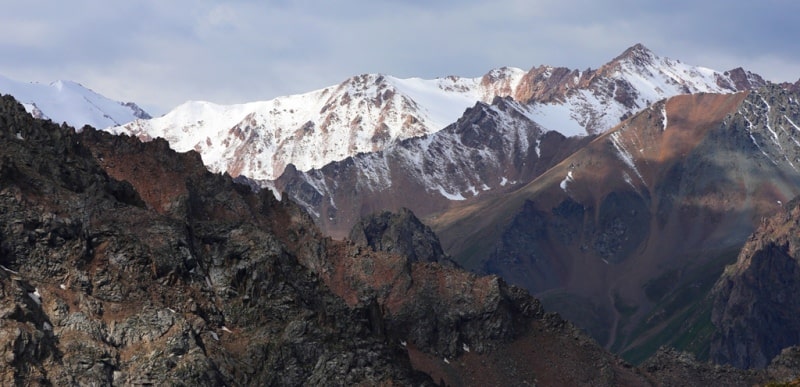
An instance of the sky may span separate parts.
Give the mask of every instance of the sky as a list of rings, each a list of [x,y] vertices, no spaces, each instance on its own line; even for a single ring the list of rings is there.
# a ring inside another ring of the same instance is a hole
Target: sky
[[[479,77],[495,67],[509,66],[527,69],[544,64],[578,69],[597,68],[639,42],[659,55],[722,71],[741,66],[775,82],[800,80],[800,24],[795,20],[800,11],[800,0],[731,1],[727,0],[682,0],[660,1],[632,0],[463,0],[421,1],[342,0],[338,1],[276,0],[247,1],[169,0],[4,0],[0,21],[0,75],[20,81],[47,83],[57,80],[74,80],[112,99],[135,102],[154,115],[163,114],[187,100],[203,100],[223,104],[240,103],[305,92],[340,83],[351,76],[364,73],[381,73],[402,77],[436,78],[451,75]]]

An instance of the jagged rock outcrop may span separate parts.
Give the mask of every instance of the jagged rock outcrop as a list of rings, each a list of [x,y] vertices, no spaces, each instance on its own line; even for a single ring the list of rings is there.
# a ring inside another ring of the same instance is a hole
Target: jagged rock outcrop
[[[774,380],[763,372],[742,370],[728,365],[721,366],[716,364],[699,362],[690,354],[676,351],[676,350],[662,347],[650,358],[642,364],[641,368],[655,379],[656,385],[663,386],[686,386],[688,381],[693,381],[699,385],[742,386],[742,387],[762,384],[766,380]]]
[[[774,358],[767,368],[757,370],[753,369],[745,370],[728,365],[720,365],[709,362],[699,362],[691,354],[680,352],[670,348],[662,347],[651,357],[642,363],[640,367],[654,385],[662,386],[711,385],[737,386],[772,385],[789,385],[793,386],[800,382],[800,348],[796,347],[787,348]]]
[[[800,79],[794,83],[786,82],[781,83],[780,86],[791,92],[800,92]]]
[[[428,262],[410,263],[404,256],[373,251],[365,252],[360,244],[343,244],[322,263],[310,265],[319,267],[324,281],[350,304],[371,304],[383,311],[385,318],[382,326],[392,341],[407,350],[414,367],[449,385],[523,385],[527,384],[562,385],[647,385],[646,379],[634,368],[607,353],[579,329],[552,313],[545,313],[540,302],[519,288],[508,285],[496,276],[480,276],[455,268]],[[580,364],[593,364],[587,368]]]
[[[349,235],[350,240],[370,247],[377,251],[391,252],[407,257],[409,262],[436,262],[445,263],[450,261],[443,251],[438,238],[429,227],[425,225],[408,209],[402,208],[397,214],[386,211],[364,218],[354,226]]]
[[[800,291],[800,200],[794,200],[787,204],[785,209],[762,223],[759,228],[748,240],[741,252],[736,263],[727,268],[713,290],[714,305],[712,320],[718,332],[712,343],[711,353],[713,360],[743,368],[763,368],[786,347],[800,345],[800,319],[796,313],[800,308],[800,302],[796,296]]]

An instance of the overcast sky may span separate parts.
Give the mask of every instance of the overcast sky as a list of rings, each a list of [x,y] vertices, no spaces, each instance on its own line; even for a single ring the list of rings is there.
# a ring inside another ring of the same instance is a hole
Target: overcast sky
[[[315,1],[264,0],[257,1],[121,0],[5,0],[0,15],[0,74],[15,80],[47,83],[60,79],[76,81],[112,99],[136,102],[155,115],[162,114],[186,100],[204,100],[226,104],[268,99],[318,89],[361,73],[383,73],[403,77],[479,76],[496,67],[511,66],[527,69],[542,64],[582,69],[598,67],[639,41],[660,55],[722,71],[741,66],[774,81],[797,81],[800,75],[800,0],[727,1],[561,0],[426,1],[422,0],[388,1],[373,0]]]

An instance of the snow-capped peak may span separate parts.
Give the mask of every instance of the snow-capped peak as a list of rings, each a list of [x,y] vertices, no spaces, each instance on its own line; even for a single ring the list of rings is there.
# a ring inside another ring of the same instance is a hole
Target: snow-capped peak
[[[79,129],[85,125],[102,128],[123,124],[139,118],[150,118],[150,116],[135,104],[130,102],[124,103],[111,100],[75,82],[61,80],[53,82],[48,85],[37,83],[27,83],[0,76],[0,93],[12,95],[25,106],[26,110],[37,118],[50,119],[58,124],[64,122]]]
[[[492,77],[466,78],[452,76],[430,80],[415,78],[403,79],[381,74],[364,74],[349,78],[340,84],[307,93],[251,103],[225,106],[204,102],[187,102],[161,117],[149,120],[139,120],[108,130],[114,133],[128,133],[145,139],[159,137],[166,138],[177,151],[195,150],[201,153],[204,161],[212,171],[226,171],[235,176],[242,174],[258,180],[276,179],[288,164],[293,164],[300,170],[307,170],[363,152],[378,151],[398,140],[430,134],[454,122],[477,101],[490,102],[494,97],[512,95],[525,72],[519,69],[503,68],[492,72]]]
[[[541,118],[537,121],[545,127],[569,135],[578,135],[586,133],[600,133],[614,126],[634,113],[660,100],[678,95],[704,92],[715,93],[730,93],[762,86],[766,83],[758,75],[735,70],[723,73],[708,68],[689,65],[673,59],[658,56],[640,43],[629,48],[613,60],[597,69],[579,73],[573,69],[571,73],[559,68],[560,79],[541,81],[546,83],[547,94],[532,94],[526,97],[535,104]],[[541,86],[528,88],[540,91]]]

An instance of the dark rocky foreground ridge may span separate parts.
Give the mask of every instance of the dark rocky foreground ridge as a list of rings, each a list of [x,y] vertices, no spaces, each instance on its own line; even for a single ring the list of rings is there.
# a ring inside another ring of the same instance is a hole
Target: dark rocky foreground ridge
[[[33,119],[8,95],[0,100],[0,327],[0,385],[431,385],[440,381],[454,385],[705,385],[710,380],[727,385],[749,385],[794,375],[743,371],[697,363],[676,352],[663,351],[640,369],[620,361],[559,316],[545,313],[537,300],[493,276],[482,277],[433,262],[411,262],[407,256],[377,251],[362,245],[323,238],[307,214],[289,200],[278,201],[266,190],[256,194],[225,176],[208,173],[196,153],[175,154],[163,140],[146,143],[124,136],[116,137],[87,127],[78,135],[72,129]],[[797,364],[789,351],[780,364]]]

